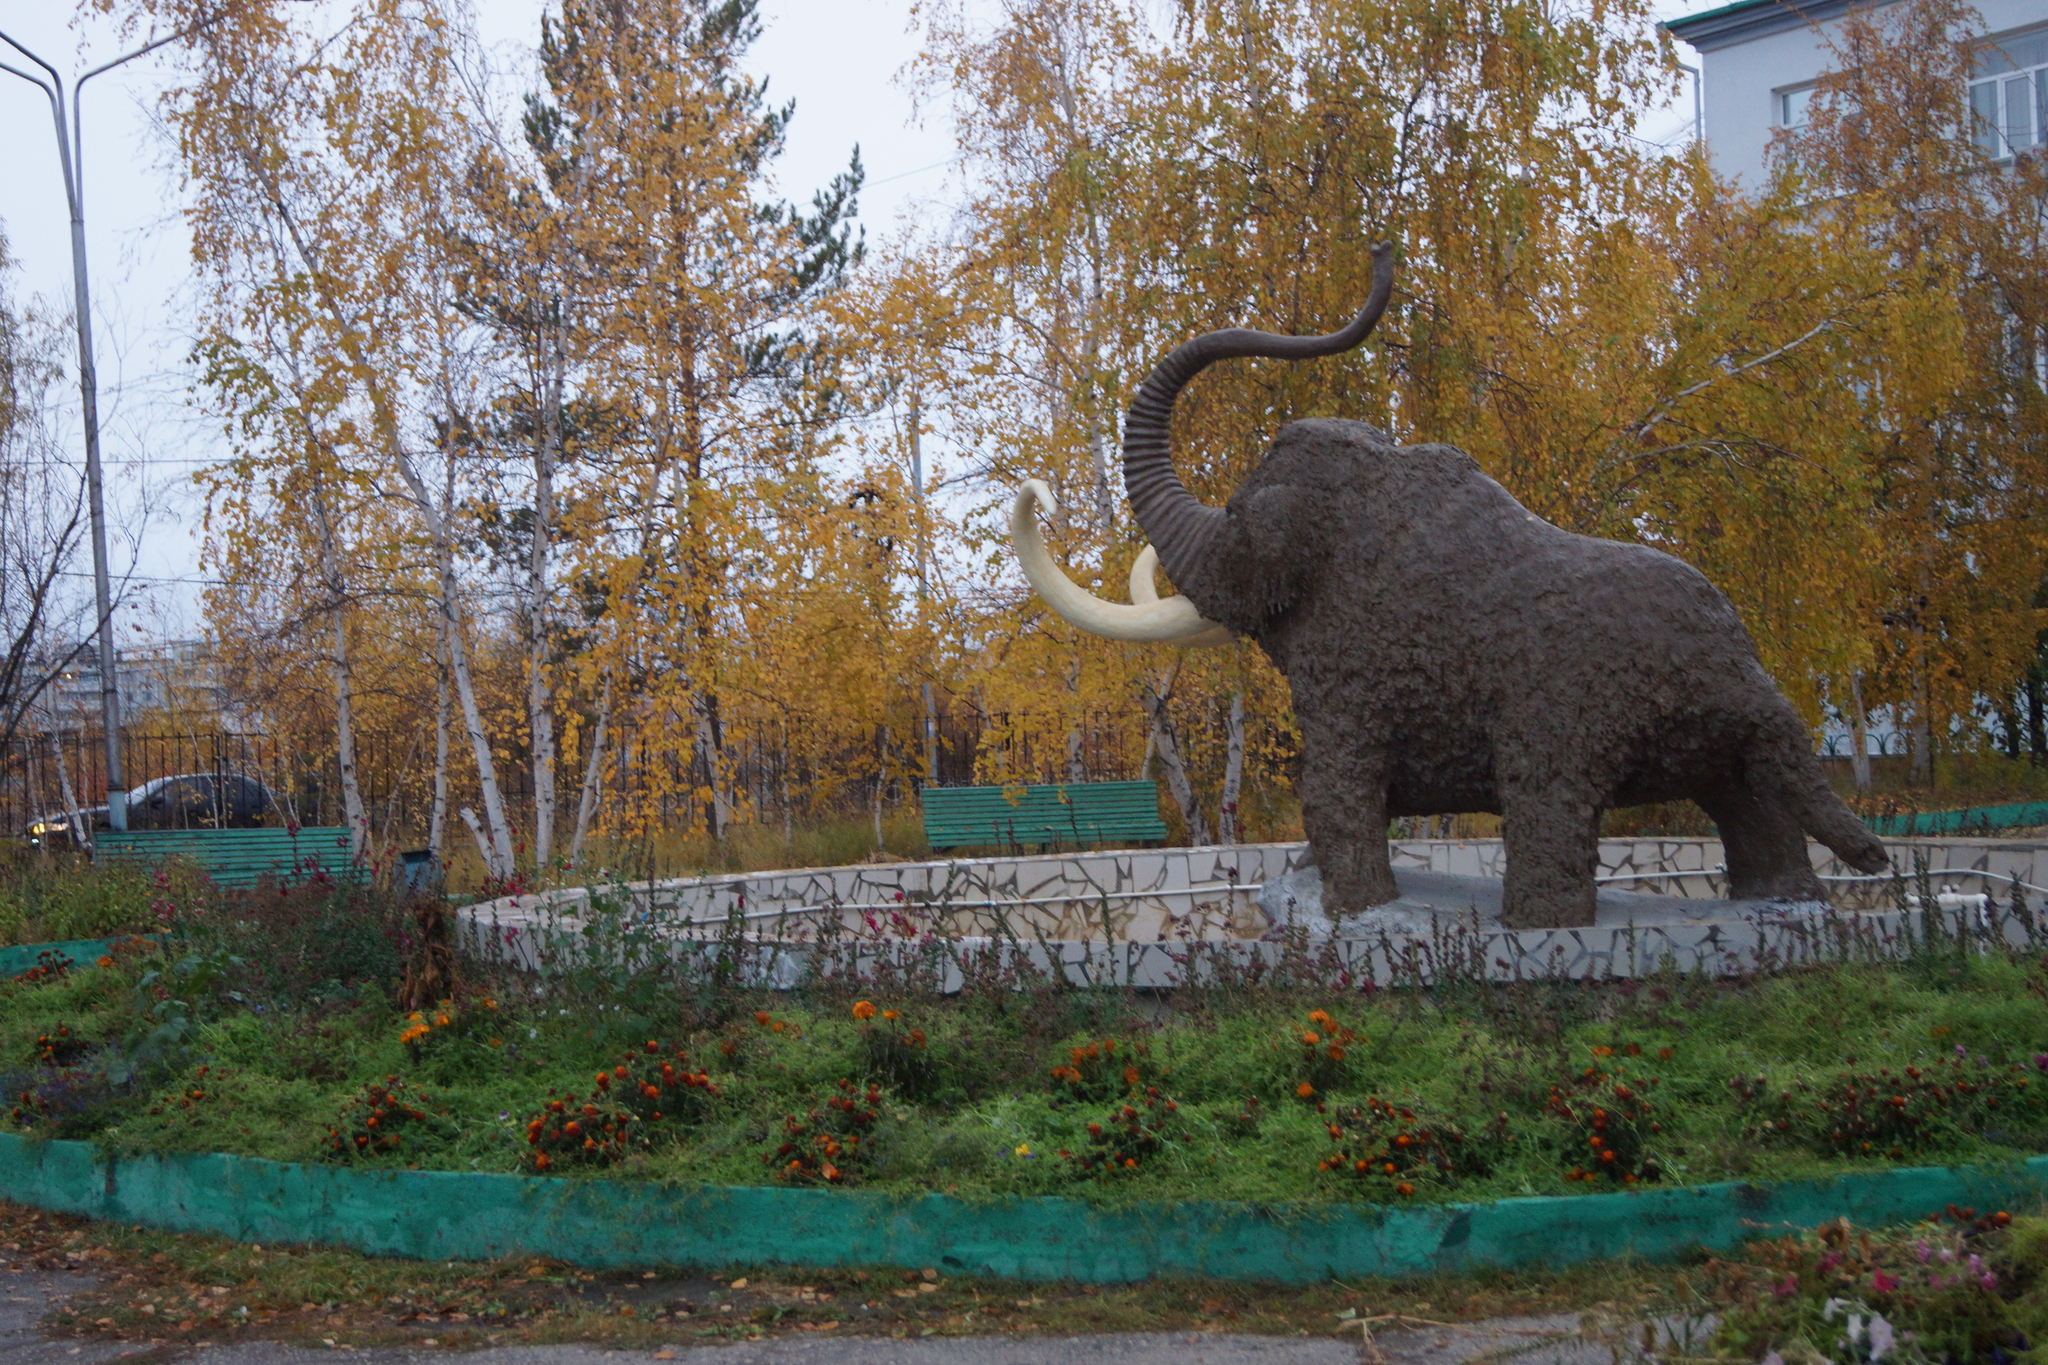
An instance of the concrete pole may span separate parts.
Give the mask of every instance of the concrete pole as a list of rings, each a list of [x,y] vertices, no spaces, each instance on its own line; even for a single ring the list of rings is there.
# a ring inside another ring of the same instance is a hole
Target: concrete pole
[[[65,127],[63,83],[54,67],[3,31],[0,39],[26,56],[47,74],[50,83],[0,62],[0,68],[43,88],[51,106],[69,212],[74,281],[74,306],[77,334],[91,537],[94,560],[96,627],[102,696],[102,719],[106,749],[107,801],[110,827],[118,831],[127,829],[120,735],[121,713],[111,621],[112,605],[107,548],[94,353],[90,321],[90,300],[82,198],[82,132],[78,100],[85,81],[215,22],[219,15],[134,50],[81,75],[72,92],[70,128]]]
[[[920,606],[927,600],[928,588],[926,569],[926,539],[927,527],[921,443],[921,404],[918,396],[912,396],[909,412],[913,488],[918,505],[917,554],[918,593]],[[922,685],[926,757],[927,781],[935,785],[938,779],[936,723],[933,689],[928,679]]]

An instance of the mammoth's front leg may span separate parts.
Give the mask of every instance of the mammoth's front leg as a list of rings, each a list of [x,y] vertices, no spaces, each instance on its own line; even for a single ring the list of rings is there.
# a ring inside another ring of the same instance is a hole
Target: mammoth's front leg
[[[1399,895],[1389,860],[1386,769],[1379,754],[1344,748],[1341,736],[1318,735],[1304,722],[1304,752],[1301,790],[1304,823],[1322,880],[1325,909],[1333,914],[1361,910],[1391,901]]]
[[[1506,867],[1503,895],[1502,924],[1513,929],[1591,926],[1595,921],[1599,807],[1589,784],[1567,778],[1544,781],[1504,781],[1501,790]]]

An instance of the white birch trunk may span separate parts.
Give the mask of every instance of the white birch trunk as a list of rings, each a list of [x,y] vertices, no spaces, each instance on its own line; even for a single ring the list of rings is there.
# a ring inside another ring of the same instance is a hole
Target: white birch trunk
[[[552,338],[542,390],[542,418],[535,448],[535,484],[527,608],[531,635],[528,704],[533,766],[535,864],[545,867],[551,859],[556,807],[554,768],[556,759],[551,687],[548,670],[551,636],[549,628],[549,565],[553,512],[553,479],[561,441],[561,401],[564,363],[559,335]]]
[[[1220,802],[1218,823],[1219,829],[1218,842],[1225,846],[1236,845],[1239,835],[1237,812],[1243,763],[1244,743],[1243,706],[1241,694],[1233,694],[1227,725],[1227,757]]]
[[[352,859],[360,863],[368,854],[368,820],[361,793],[353,730],[353,673],[346,631],[346,581],[341,568],[336,534],[324,491],[315,490],[312,502],[321,573],[330,599],[329,613],[331,628],[330,674],[336,702],[337,750],[345,820],[350,832]]]
[[[711,723],[709,706],[700,692],[692,698],[691,704],[696,726],[698,757],[703,766],[707,785],[712,797],[713,832],[715,840],[724,841],[733,814],[730,794],[725,785],[719,745]]]
[[[579,865],[584,841],[599,798],[600,783],[611,701],[611,679],[606,677],[590,754],[582,784],[569,856],[571,867]]]
[[[467,806],[460,808],[459,815],[472,834],[479,852],[485,863],[487,868],[492,868],[494,861],[493,849],[474,810]]]
[[[57,767],[61,794],[64,801],[73,848],[92,853],[94,846],[93,832],[85,820],[77,799],[63,752],[61,733],[52,731],[51,744]],[[44,844],[46,849],[48,841],[45,836]]]
[[[1191,847],[1209,846],[1212,842],[1207,825],[1178,753],[1167,704],[1174,674],[1169,671],[1163,684],[1155,686],[1148,675],[1143,681],[1144,704],[1151,718],[1151,733],[1153,748],[1165,773],[1170,791],[1183,816]]]
[[[1850,727],[1852,742],[1852,772],[1855,786],[1860,791],[1869,791],[1872,786],[1872,771],[1868,749],[1867,714],[1862,691],[1862,671],[1860,667],[1851,669],[1849,684],[1851,697]]]
[[[479,777],[487,836],[478,834],[490,876],[507,881],[516,871],[516,858],[495,769],[490,743],[481,722],[462,632],[458,586],[453,566],[453,547],[444,516],[407,454],[395,451],[394,463],[421,513],[436,551],[439,607],[448,662]],[[472,819],[474,813],[465,811],[464,820]]]
[[[440,631],[440,646],[437,663],[436,747],[433,800],[430,814],[429,847],[437,863],[444,863],[445,857],[444,846],[449,795],[449,767],[450,691],[447,663],[445,620]]]

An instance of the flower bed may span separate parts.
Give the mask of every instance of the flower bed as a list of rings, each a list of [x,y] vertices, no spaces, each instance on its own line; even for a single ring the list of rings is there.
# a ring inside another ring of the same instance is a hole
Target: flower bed
[[[758,942],[736,932],[698,960],[588,952],[539,973],[458,956],[445,998],[402,1010],[391,995],[429,978],[431,908],[385,905],[350,887],[234,897],[182,913],[167,944],[122,944],[95,966],[54,959],[0,982],[0,1128],[31,1139],[91,1139],[122,1163],[203,1153],[398,1178],[442,1172],[707,1191],[854,1192],[884,1208],[938,1192],[971,1209],[1062,1201],[1112,1215],[1196,1204],[1269,1221],[1387,1221],[1406,1208],[1445,1235],[1444,1209],[1720,1188],[1805,1188],[1929,1166],[2007,1171],[2048,1147],[2048,968],[1997,934],[1927,934],[1881,962],[1842,962],[1729,981],[1665,972],[1645,979],[1373,988],[1307,953],[1172,993],[1080,988],[1002,960],[946,962],[961,989],[948,996],[914,953],[865,978],[808,975],[780,993],[750,987]]]

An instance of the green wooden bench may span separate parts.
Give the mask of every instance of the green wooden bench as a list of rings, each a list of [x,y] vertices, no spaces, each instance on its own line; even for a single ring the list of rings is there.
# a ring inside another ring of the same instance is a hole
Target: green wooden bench
[[[1167,831],[1159,812],[1156,785],[1148,780],[1060,785],[1035,785],[1013,790],[1000,787],[925,787],[922,793],[923,819],[928,844],[933,850],[975,845],[1017,846],[1109,844],[1123,846],[1164,841]]]
[[[295,835],[285,828],[100,831],[95,835],[95,859],[100,861],[154,865],[175,858],[196,864],[221,886],[253,887],[267,875],[282,881],[303,881],[317,870],[336,880],[356,878],[362,872],[352,861],[346,827],[302,827]]]

